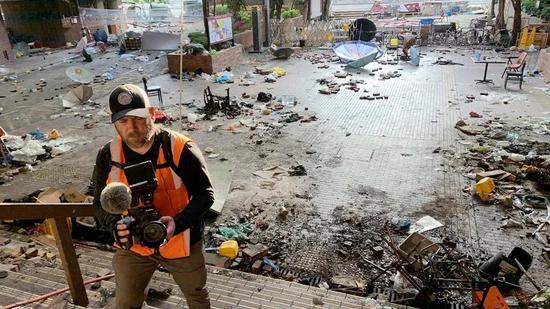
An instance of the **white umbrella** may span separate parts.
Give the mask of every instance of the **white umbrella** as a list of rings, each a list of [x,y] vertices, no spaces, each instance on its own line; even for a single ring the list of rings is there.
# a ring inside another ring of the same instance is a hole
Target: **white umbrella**
[[[91,83],[93,80],[93,74],[89,71],[83,68],[79,67],[70,67],[65,70],[67,76],[72,80],[79,83],[86,84]]]

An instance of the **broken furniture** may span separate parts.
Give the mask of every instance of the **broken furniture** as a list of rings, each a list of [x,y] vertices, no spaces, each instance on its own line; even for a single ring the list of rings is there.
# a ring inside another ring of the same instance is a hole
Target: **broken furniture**
[[[141,49],[141,37],[127,37],[125,40],[125,45],[127,50],[137,50]]]
[[[522,87],[524,70],[526,65],[526,62],[527,52],[522,52],[518,57],[515,63],[507,64],[505,69],[503,73],[504,76],[505,74],[505,80],[504,87],[506,90],[508,80],[511,79],[519,80],[519,88],[521,89]]]
[[[506,282],[518,285],[520,279],[524,272],[518,267],[516,262],[517,260],[526,271],[532,265],[532,256],[527,252],[521,248],[515,247],[507,257],[502,252],[495,255],[481,266],[479,270],[481,277],[487,280],[492,280],[499,277],[504,277],[505,281]]]
[[[204,112],[208,118],[216,114],[220,111],[226,115],[232,117],[236,116],[240,114],[240,107],[236,104],[232,105],[229,93],[229,88],[226,89],[226,95],[221,96],[213,94],[209,86],[204,90],[204,101],[205,103]]]
[[[163,109],[163,102],[162,98],[161,87],[156,85],[151,86],[150,84],[148,87],[147,82],[147,80],[144,76],[142,79],[144,87],[144,89],[149,97],[152,93],[152,95],[157,95],[158,99],[160,103],[160,108]]]

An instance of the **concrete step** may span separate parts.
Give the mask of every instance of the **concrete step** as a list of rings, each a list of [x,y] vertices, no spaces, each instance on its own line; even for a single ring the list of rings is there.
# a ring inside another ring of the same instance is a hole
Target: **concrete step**
[[[209,266],[207,286],[210,293],[212,308],[365,308],[378,308],[372,306],[373,301],[365,298],[282,280],[236,271],[217,268]],[[0,305],[6,305],[38,296],[67,286],[63,270],[59,267],[53,268],[46,266],[34,266],[26,265],[18,272],[9,272],[8,277],[0,280]],[[111,270],[111,260],[114,253],[80,247],[77,251],[84,280],[96,277],[99,272],[103,274]],[[160,290],[171,288],[173,294],[166,300],[148,299],[147,303],[150,308],[187,308],[185,300],[178,287],[168,273],[156,272],[153,277],[151,287]],[[90,303],[89,308],[111,308],[103,295],[107,291],[115,291],[114,279],[101,282],[101,288],[92,290],[90,285],[86,286]],[[34,308],[47,308],[52,302],[51,298],[39,304],[35,304]],[[400,306],[390,304],[395,308]]]

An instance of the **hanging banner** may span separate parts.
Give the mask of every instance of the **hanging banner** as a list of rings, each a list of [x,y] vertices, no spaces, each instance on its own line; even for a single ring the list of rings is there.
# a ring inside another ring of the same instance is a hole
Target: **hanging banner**
[[[214,44],[226,41],[233,39],[232,16],[231,14],[225,14],[227,15],[213,16],[207,18],[208,22],[208,28],[209,38],[210,44]]]

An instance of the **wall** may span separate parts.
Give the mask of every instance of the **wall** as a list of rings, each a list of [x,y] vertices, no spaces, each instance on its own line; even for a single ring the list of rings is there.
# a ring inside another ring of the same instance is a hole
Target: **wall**
[[[4,15],[6,29],[11,29],[15,35],[27,37],[27,40],[38,40],[42,42],[43,46],[50,47],[58,47],[65,46],[66,41],[71,41],[79,38],[80,26],[78,18],[76,24],[66,24],[66,28],[63,27],[63,17],[78,15],[75,2],[69,2],[61,0],[31,0],[21,1],[11,0],[0,1]]]
[[[15,59],[7,33],[2,22],[0,22],[0,64],[4,64]]]

